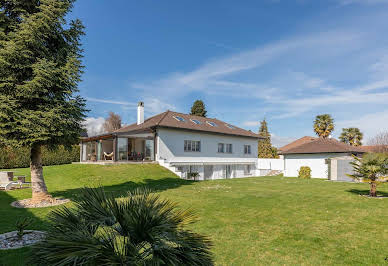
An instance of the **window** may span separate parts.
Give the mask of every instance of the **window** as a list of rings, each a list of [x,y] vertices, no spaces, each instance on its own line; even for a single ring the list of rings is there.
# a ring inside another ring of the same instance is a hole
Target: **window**
[[[231,129],[235,129],[235,127],[229,124],[227,124],[225,125]]]
[[[205,122],[211,126],[215,127],[218,125],[216,123],[208,121]]]
[[[251,145],[244,145],[244,154],[251,154]]]
[[[174,116],[175,119],[181,122],[185,122],[185,119],[179,116]]]
[[[184,143],[184,151],[187,152],[200,152],[201,147],[200,146],[200,141],[185,140]]]
[[[222,143],[218,143],[218,153],[224,153],[224,144]]]
[[[232,144],[226,144],[226,153],[232,153]]]
[[[195,119],[191,119],[192,122],[198,125],[202,123],[200,121]]]
[[[244,165],[244,175],[250,175],[251,173],[251,165]]]

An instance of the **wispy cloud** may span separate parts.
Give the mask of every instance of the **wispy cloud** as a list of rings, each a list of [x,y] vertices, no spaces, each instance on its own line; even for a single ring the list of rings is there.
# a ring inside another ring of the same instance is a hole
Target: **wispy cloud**
[[[365,4],[369,5],[374,4],[388,4],[388,0],[336,0],[338,1],[340,5],[344,5],[359,4]]]

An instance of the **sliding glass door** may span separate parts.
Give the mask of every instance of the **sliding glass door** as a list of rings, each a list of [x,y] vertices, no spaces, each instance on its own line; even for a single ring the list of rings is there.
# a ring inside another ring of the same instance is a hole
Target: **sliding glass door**
[[[118,138],[117,141],[117,148],[118,160],[128,160],[128,139],[126,138]]]

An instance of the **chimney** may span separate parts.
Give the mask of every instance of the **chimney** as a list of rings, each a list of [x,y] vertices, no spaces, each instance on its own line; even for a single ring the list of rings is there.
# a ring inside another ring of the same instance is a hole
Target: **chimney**
[[[143,123],[144,123],[144,102],[138,102],[137,113],[137,125],[139,125]]]

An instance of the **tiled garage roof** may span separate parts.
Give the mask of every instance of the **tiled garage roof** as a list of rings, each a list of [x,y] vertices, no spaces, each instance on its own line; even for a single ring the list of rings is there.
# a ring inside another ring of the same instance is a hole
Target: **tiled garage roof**
[[[332,138],[320,138],[308,137],[304,137],[297,140],[281,148],[281,154],[293,154],[326,153],[364,153],[364,150],[359,147],[355,147],[344,143]]]

